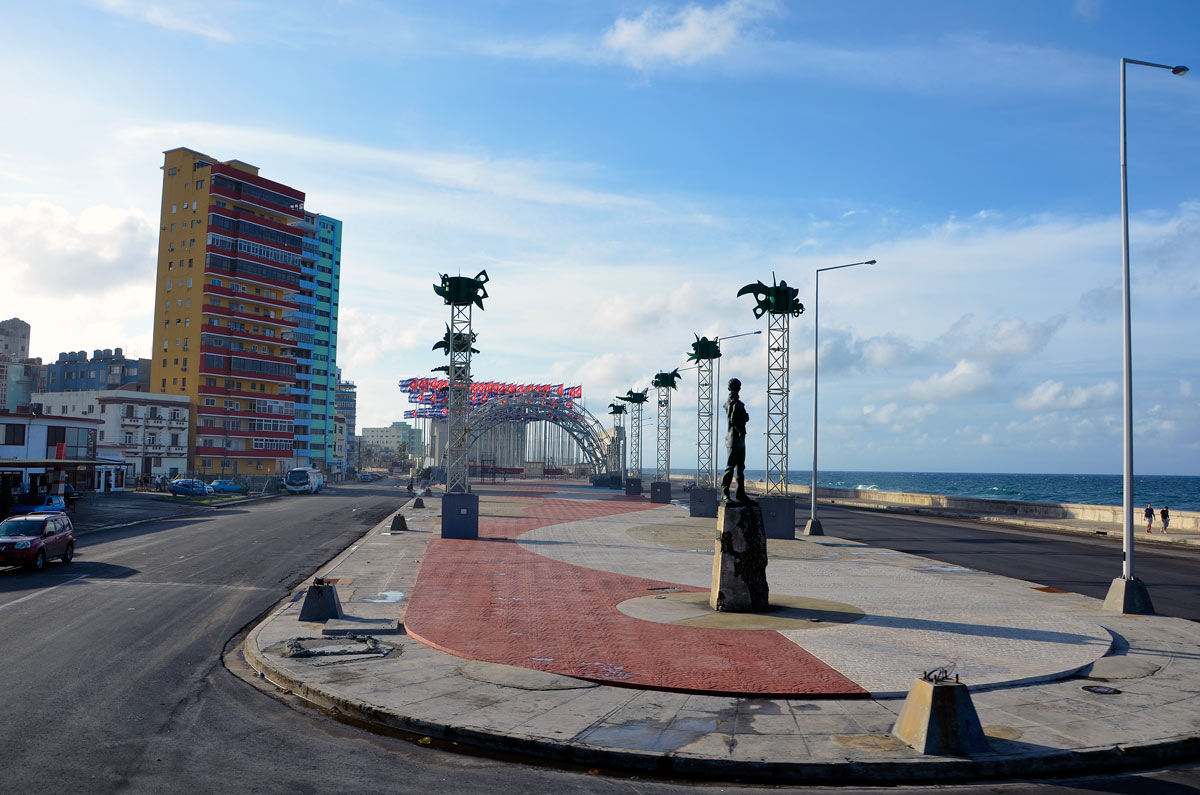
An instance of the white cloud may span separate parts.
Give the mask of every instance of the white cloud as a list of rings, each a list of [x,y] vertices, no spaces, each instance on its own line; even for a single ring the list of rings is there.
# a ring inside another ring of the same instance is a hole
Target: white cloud
[[[774,10],[774,4],[760,0],[728,0],[709,9],[690,3],[677,11],[669,12],[659,7],[651,7],[635,18],[620,17],[603,36],[603,46],[637,69],[658,62],[688,65],[729,51],[743,35],[746,27]]]
[[[59,205],[41,201],[0,207],[0,271],[12,277],[9,285],[19,284],[29,292],[64,295],[92,293],[102,294],[111,288],[129,283],[152,283],[157,235],[150,221],[142,211],[132,208],[115,208],[104,205],[90,207],[75,215]]]
[[[910,400],[942,402],[954,400],[978,393],[990,385],[993,380],[992,374],[987,367],[979,363],[966,360],[961,360],[950,370],[910,384],[900,392]]]
[[[866,424],[888,426],[893,432],[902,432],[922,422],[936,412],[937,408],[932,402],[918,405],[904,406],[894,402],[890,402],[882,405],[867,404],[862,407],[862,419]]]
[[[1037,412],[1053,410],[1080,409],[1111,405],[1119,397],[1119,389],[1116,381],[1107,381],[1088,387],[1075,387],[1069,390],[1061,381],[1047,380],[1036,386],[1028,393],[1017,397],[1014,404],[1023,411]]]
[[[226,43],[232,43],[235,39],[230,32],[222,28],[198,22],[192,6],[179,6],[172,8],[161,3],[142,0],[98,0],[98,7],[112,14],[139,21],[167,30],[183,32]]]

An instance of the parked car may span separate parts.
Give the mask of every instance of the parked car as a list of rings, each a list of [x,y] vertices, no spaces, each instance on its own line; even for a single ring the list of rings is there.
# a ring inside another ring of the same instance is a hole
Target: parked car
[[[209,486],[215,493],[224,493],[241,494],[247,492],[247,487],[243,485],[238,484],[231,480],[213,480]]]
[[[367,473],[362,473],[357,476],[358,481],[363,482],[372,482],[373,478]]]
[[[198,481],[204,488],[206,495],[211,495],[215,494],[215,488],[211,484],[205,483],[202,481]]]
[[[73,560],[76,538],[72,523],[64,513],[37,512],[8,518],[0,522],[0,566],[10,566],[21,565],[34,570],[42,570],[48,560],[57,557],[67,564]]]
[[[202,481],[190,479],[177,479],[172,481],[168,484],[168,488],[171,494],[177,496],[207,496],[208,492],[206,485]]]
[[[9,508],[10,515],[26,514],[37,511],[58,512],[65,511],[67,507],[66,501],[62,496],[41,494],[27,494],[18,496],[15,504]]]
[[[78,500],[84,498],[84,493],[75,489],[71,484],[67,483],[65,486],[65,491],[64,495],[66,503],[68,507],[73,507]]]

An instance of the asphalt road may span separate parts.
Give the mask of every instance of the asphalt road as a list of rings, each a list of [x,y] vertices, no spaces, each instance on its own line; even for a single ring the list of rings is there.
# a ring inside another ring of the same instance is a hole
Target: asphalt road
[[[216,511],[199,518],[174,519],[84,535],[74,564],[53,563],[42,573],[0,570],[0,692],[4,693],[5,718],[0,725],[0,793],[250,792],[255,793],[710,793],[738,789],[737,784],[679,784],[526,764],[441,750],[402,738],[376,735],[339,722],[257,682],[247,682],[235,654],[225,654],[239,635],[311,573],[399,505],[403,495],[386,482],[332,487],[316,497],[289,497]],[[959,793],[1194,792],[1200,770],[1187,768],[1134,776],[1048,785],[1022,783],[959,788]]]
[[[820,506],[818,515],[826,534],[1031,582],[1103,600],[1113,579],[1121,575],[1122,553],[1120,538],[1094,537],[1079,534],[1009,529],[958,520]],[[1135,547],[1135,575],[1146,583],[1157,613],[1200,621],[1200,548],[1182,545],[1145,545]],[[798,527],[802,528],[810,513],[807,501],[797,509]]]

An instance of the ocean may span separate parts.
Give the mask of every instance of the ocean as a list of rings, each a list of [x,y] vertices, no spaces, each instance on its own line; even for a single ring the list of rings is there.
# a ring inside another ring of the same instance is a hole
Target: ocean
[[[841,471],[840,471],[818,471],[818,487],[921,493],[971,498],[1108,505],[1121,505],[1123,498],[1122,475],[1073,475],[1051,474]],[[1157,510],[1165,506],[1175,510],[1200,511],[1200,476],[1134,475],[1134,504],[1138,511],[1150,502]],[[811,470],[790,472],[790,483],[805,485],[811,482]],[[747,469],[746,480],[762,480],[764,471]],[[694,469],[671,469],[679,474],[694,473]],[[646,472],[653,477],[653,464]]]

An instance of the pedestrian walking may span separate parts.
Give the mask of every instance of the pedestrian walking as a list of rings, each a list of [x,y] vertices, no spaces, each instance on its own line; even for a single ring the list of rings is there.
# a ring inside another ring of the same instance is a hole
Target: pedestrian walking
[[[1162,525],[1162,534],[1167,534],[1170,519],[1168,506],[1164,506],[1160,513]]]
[[[1154,511],[1151,504],[1148,503],[1144,512],[1144,516],[1146,523],[1146,533],[1148,534],[1152,533],[1152,528],[1154,517]]]

